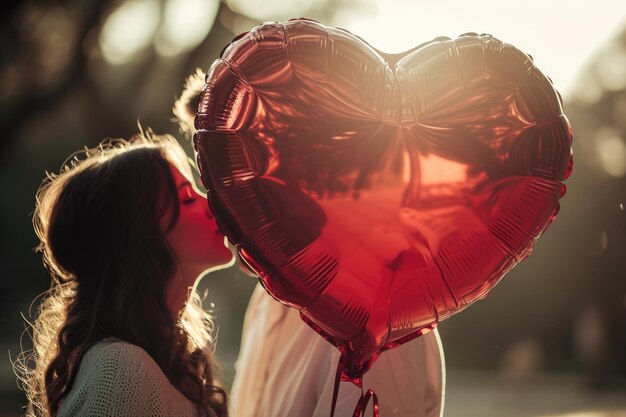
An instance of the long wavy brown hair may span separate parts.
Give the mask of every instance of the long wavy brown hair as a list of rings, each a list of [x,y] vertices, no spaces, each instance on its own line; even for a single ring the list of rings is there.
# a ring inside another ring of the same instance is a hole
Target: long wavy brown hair
[[[174,318],[165,301],[165,286],[174,275],[179,265],[165,238],[167,231],[176,224],[179,214],[178,196],[168,161],[180,166],[189,162],[181,146],[171,136],[158,136],[149,132],[126,140],[107,140],[94,149],[86,149],[68,159],[58,174],[47,174],[36,195],[33,225],[40,242],[36,249],[43,254],[43,262],[52,276],[50,289],[42,295],[37,316],[31,326],[33,349],[22,353],[16,363],[16,369],[28,398],[27,416],[55,416],[61,401],[70,391],[82,357],[91,346],[108,337],[114,337],[142,347],[158,364],[173,386],[197,405],[200,415],[227,417],[226,393],[214,375],[216,369],[213,354],[213,330],[211,313],[203,309],[200,295],[194,290],[180,315]],[[171,206],[173,213],[167,229],[161,231],[160,220]]]

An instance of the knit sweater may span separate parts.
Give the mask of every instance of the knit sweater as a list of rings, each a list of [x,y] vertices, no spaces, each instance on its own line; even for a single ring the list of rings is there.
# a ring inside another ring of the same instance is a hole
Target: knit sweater
[[[198,417],[197,407],[173,386],[157,364],[147,352],[138,346],[116,339],[108,338],[89,348],[82,359],[71,390],[61,402],[57,417],[89,416],[98,417],[111,417],[115,416],[138,417],[142,416],[167,417],[175,416],[186,417]]]

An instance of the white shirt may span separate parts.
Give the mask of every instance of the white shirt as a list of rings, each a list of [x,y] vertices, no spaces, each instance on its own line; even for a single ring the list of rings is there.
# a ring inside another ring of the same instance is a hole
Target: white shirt
[[[157,417],[198,417],[199,413],[195,404],[171,385],[159,366],[145,350],[138,346],[116,339],[108,338],[90,347],[81,360],[78,371],[70,391],[63,399],[58,410],[57,417],[80,417],[84,416],[95,417],[142,417],[146,416]]]
[[[329,417],[337,367],[340,355],[339,350],[319,335],[302,321],[296,309],[287,307],[272,298],[258,283],[249,304],[244,321],[241,349],[235,368],[236,372],[230,399],[230,413],[232,417]],[[443,413],[445,382],[444,358],[437,330],[382,353],[362,379],[364,391],[371,387],[379,398],[380,417],[440,417]],[[350,382],[341,382],[334,417],[351,417],[362,391]],[[365,415],[372,416],[372,403],[370,399]]]

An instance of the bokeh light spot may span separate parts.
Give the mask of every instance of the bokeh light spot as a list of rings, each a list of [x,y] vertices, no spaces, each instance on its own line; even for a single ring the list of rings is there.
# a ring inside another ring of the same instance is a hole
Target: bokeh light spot
[[[602,96],[604,90],[602,85],[594,74],[590,71],[586,71],[581,73],[572,92],[572,98],[583,104],[592,105],[598,102]]]
[[[595,139],[597,151],[600,158],[601,165],[607,174],[616,177],[622,177],[626,172],[626,146],[618,131],[612,128],[603,128],[598,133]]]
[[[228,7],[237,13],[251,18],[255,18],[260,20],[275,21],[286,20],[293,17],[297,17],[301,14],[307,11],[312,7],[314,0],[287,1],[281,0],[264,0],[260,2],[257,0],[226,0]]]
[[[177,55],[192,49],[204,40],[213,25],[217,15],[220,3],[216,0],[167,0],[164,6],[164,12],[163,23],[155,41],[155,48],[158,53],[164,56],[172,56]]]
[[[596,68],[599,78],[603,85],[607,90],[620,91],[626,88],[626,51],[617,41],[613,41],[604,48],[597,61]]]
[[[135,55],[143,50],[151,43],[158,25],[160,9],[158,3],[152,0],[137,0],[124,3],[117,8],[106,20],[99,37],[99,41],[104,57],[109,63],[119,65],[130,61]]]

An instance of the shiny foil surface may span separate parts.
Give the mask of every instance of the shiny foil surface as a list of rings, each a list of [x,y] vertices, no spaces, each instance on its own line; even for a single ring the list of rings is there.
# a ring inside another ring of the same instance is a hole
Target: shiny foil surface
[[[346,375],[358,376],[364,374],[380,352],[414,338],[487,294],[508,271],[530,254],[536,240],[555,218],[573,165],[571,129],[553,84],[534,64],[531,57],[489,35],[465,34],[455,39],[438,38],[400,54],[384,54],[349,32],[305,19],[265,23],[233,39],[210,68],[198,108],[194,141],[202,178],[220,228],[274,298],[300,311],[304,320],[347,355]]]

